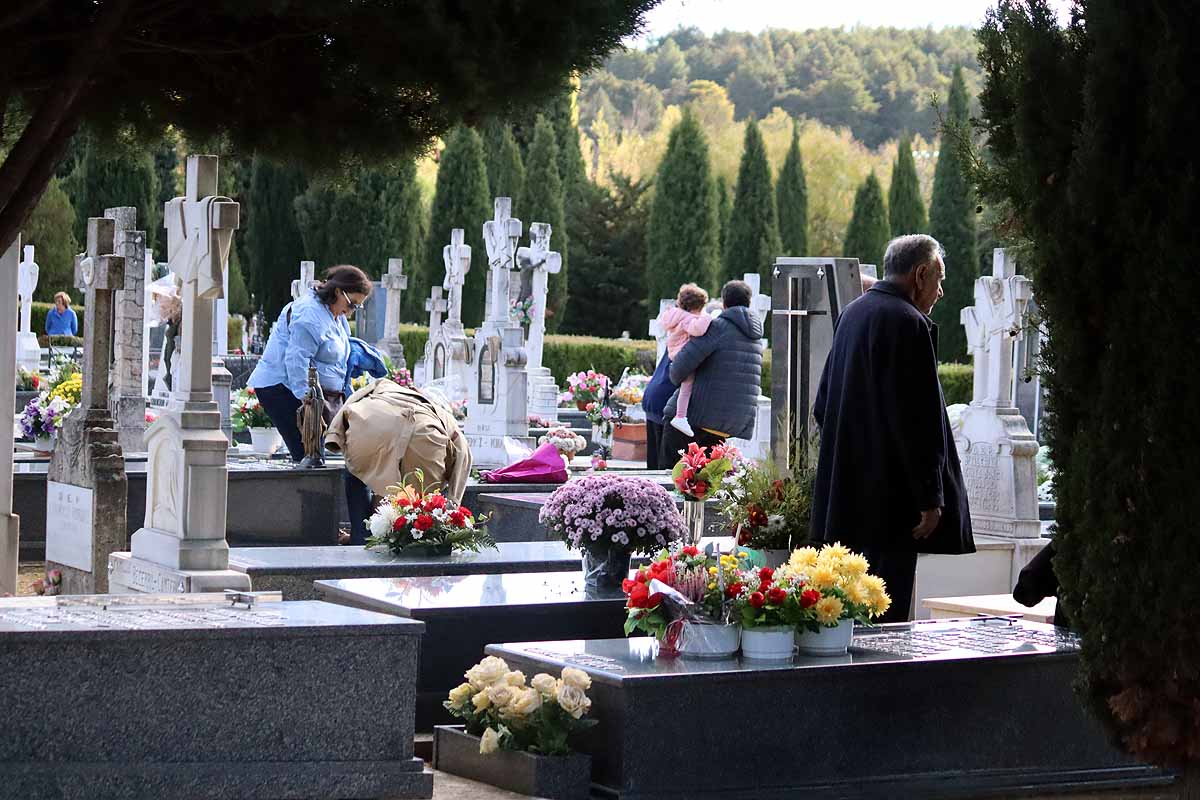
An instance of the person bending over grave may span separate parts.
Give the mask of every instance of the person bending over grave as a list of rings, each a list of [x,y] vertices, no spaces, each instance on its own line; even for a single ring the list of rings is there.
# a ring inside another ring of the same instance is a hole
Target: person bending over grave
[[[47,313],[45,324],[46,335],[51,336],[59,335],[68,336],[78,336],[78,320],[74,311],[70,308],[71,302],[69,295],[65,292],[60,291],[53,296],[53,306]]]
[[[749,439],[753,433],[760,389],[763,354],[761,342],[763,327],[759,316],[750,309],[752,290],[743,280],[732,280],[725,284],[721,293],[723,312],[713,320],[704,335],[692,338],[671,360],[669,371],[670,382],[678,386],[694,374],[693,393],[686,418],[695,434],[689,437],[672,425],[664,426],[661,447],[660,466],[672,468],[691,441],[705,448],[731,437]],[[664,420],[675,417],[679,393],[675,392],[663,411]]]
[[[946,269],[942,247],[927,235],[907,235],[891,240],[884,256],[885,277],[847,307],[839,319],[812,411],[821,435],[813,501],[812,532],[815,542],[839,542],[866,555],[873,573],[884,579],[893,603],[883,623],[909,619],[918,553],[961,554],[975,552],[966,492],[937,371],[937,327],[928,316],[941,294]]]
[[[320,287],[310,289],[297,300],[284,307],[270,333],[265,350],[248,381],[284,442],[293,460],[299,463],[304,457],[303,439],[297,424],[297,414],[306,392],[309,365],[315,366],[324,397],[323,418],[328,425],[343,404],[349,382],[348,372],[351,353],[351,339],[348,317],[365,303],[374,286],[363,271],[350,264],[329,268]],[[347,471],[344,476],[346,495],[352,521],[365,519],[366,515],[355,513],[369,506],[369,493],[364,483]]]
[[[709,299],[707,292],[692,282],[680,286],[675,306],[665,309],[660,315],[658,323],[666,333],[666,348],[668,354],[673,361],[679,352],[691,339],[705,334],[712,320],[703,310]],[[696,435],[688,422],[687,415],[694,384],[694,375],[688,375],[678,387],[675,415],[668,423],[690,439]]]

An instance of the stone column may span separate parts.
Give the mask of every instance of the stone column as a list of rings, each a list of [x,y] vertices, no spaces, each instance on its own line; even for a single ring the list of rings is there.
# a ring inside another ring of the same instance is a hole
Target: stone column
[[[115,292],[114,307],[113,366],[110,400],[110,408],[117,427],[121,447],[124,452],[144,452],[146,395],[143,391],[143,376],[145,309],[145,232],[136,230],[136,207],[118,207],[105,209],[104,217],[115,221],[114,252],[124,259],[123,288]]]
[[[381,283],[386,292],[386,306],[384,332],[382,348],[388,355],[396,369],[405,368],[406,364],[403,347],[399,339],[400,313],[402,295],[408,284],[408,277],[403,274],[403,264],[401,258],[390,258],[388,264],[388,271],[383,277]]]
[[[19,518],[12,513],[13,485],[13,448],[10,440],[10,445],[0,447],[0,596],[16,593],[19,551]],[[15,412],[17,307],[11,302],[0,306],[0,419],[13,420]],[[18,289],[18,269],[21,247],[19,234],[0,255],[0,297],[16,297]]]

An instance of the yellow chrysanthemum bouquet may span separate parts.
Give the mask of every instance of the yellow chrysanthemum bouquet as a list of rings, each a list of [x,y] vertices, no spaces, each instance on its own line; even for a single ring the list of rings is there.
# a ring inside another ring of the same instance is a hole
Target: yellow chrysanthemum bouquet
[[[882,579],[869,573],[870,566],[866,558],[838,543],[824,545],[819,551],[811,546],[795,550],[787,563],[774,572],[776,581],[787,587],[797,602],[787,615],[789,623],[800,629],[816,632],[823,627],[832,627],[847,619],[865,623],[887,611],[891,602]]]

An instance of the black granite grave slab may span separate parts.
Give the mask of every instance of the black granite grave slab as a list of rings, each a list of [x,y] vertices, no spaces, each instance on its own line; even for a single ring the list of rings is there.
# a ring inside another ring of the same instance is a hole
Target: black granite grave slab
[[[491,516],[488,526],[489,532],[496,541],[512,542],[521,541],[544,541],[552,536],[538,518],[541,509],[550,496],[550,492],[508,492],[506,487],[497,487],[495,491],[478,495],[472,510],[479,514],[487,514]],[[728,534],[728,526],[716,503],[709,500],[705,510],[705,530],[707,536],[723,536]],[[676,505],[682,509],[684,500],[676,496]]]
[[[321,600],[421,620],[426,624],[426,633],[422,640],[418,678],[416,722],[418,731],[431,731],[434,725],[454,722],[441,705],[451,688],[461,683],[466,670],[483,658],[485,647],[490,643],[535,635],[544,639],[602,639],[623,636],[625,596],[620,592],[590,593],[584,591],[582,573],[579,569],[569,572],[519,573],[403,578],[376,578],[316,581],[316,591]]]
[[[656,642],[647,638],[492,645],[487,650],[527,674],[575,665],[591,675],[592,716],[601,723],[579,738],[580,750],[593,756],[593,780],[603,795],[628,800],[691,800],[774,797],[837,798],[957,798],[997,794],[1166,784],[1170,775],[1139,764],[1111,747],[1096,721],[1087,715],[1071,687],[1078,668],[1077,640],[1047,625],[1020,620],[914,622],[859,631],[848,655],[830,658],[797,657],[790,663],[774,664],[736,658],[717,661],[658,658]]]
[[[285,599],[317,599],[313,581],[352,578],[388,578],[572,571],[581,569],[581,556],[561,542],[509,542],[479,553],[461,552],[446,556],[396,556],[380,548],[367,549],[355,546],[230,548],[230,568],[248,574],[255,590],[281,591]]]
[[[4,736],[0,738],[0,793],[3,797],[224,799],[229,798],[432,797],[432,775],[413,754],[414,681],[422,623],[323,603],[260,603],[247,610],[209,600],[94,597],[9,600],[0,609],[0,708],[4,708]]]
[[[342,470],[340,464],[317,469],[301,469],[286,461],[232,458],[229,463],[227,540],[235,546],[336,544],[339,522],[346,519]],[[20,559],[28,561],[44,560],[45,547],[47,461],[31,461],[14,464],[14,510],[21,518]],[[126,461],[128,487],[127,524],[130,536],[142,526],[145,516],[146,475],[147,463],[142,459]]]

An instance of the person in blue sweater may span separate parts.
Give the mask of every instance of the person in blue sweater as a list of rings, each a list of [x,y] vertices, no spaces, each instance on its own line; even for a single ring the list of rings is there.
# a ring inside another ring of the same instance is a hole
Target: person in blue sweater
[[[62,335],[67,336],[78,336],[78,320],[76,314],[70,307],[71,301],[67,293],[59,291],[53,298],[54,306],[48,311],[45,323],[45,331],[48,336]]]

